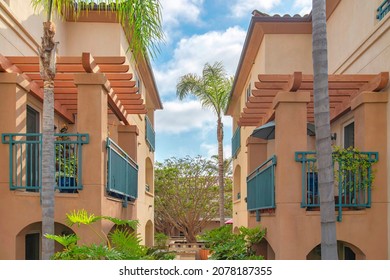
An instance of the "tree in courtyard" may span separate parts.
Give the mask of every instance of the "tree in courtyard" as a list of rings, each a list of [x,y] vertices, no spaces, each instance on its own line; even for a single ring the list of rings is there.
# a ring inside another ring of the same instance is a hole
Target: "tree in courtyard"
[[[334,213],[335,205],[333,183],[334,185],[331,140],[330,119],[329,103],[328,82],[327,34],[326,27],[326,0],[312,0],[312,22],[313,44],[312,48],[313,64],[314,82],[313,86],[314,90],[314,105],[317,155],[320,201],[321,223],[321,253],[322,259],[337,259],[337,245],[335,217]]]
[[[157,230],[164,232],[164,225],[173,227],[183,232],[186,238],[187,242],[196,242],[196,236],[205,226],[210,221],[218,216],[218,211],[219,205],[217,197],[219,189],[217,183],[217,174],[209,161],[199,156],[194,158],[188,156],[180,159],[174,157],[166,160],[162,163],[157,163],[155,171],[155,224]]]
[[[232,85],[232,78],[228,77],[221,62],[216,62],[212,65],[206,63],[203,69],[202,76],[192,73],[187,74],[181,77],[176,87],[177,89],[177,96],[181,100],[190,95],[192,95],[199,99],[203,107],[213,110],[217,117],[217,130],[218,152],[218,171],[219,193],[219,212],[220,224],[224,226],[225,219],[224,204],[224,194],[223,147],[223,128],[222,117],[227,105]]]
[[[116,11],[119,22],[127,29],[131,30],[131,40],[129,40],[129,47],[133,52],[135,59],[142,56],[146,58],[154,56],[158,50],[158,41],[162,40],[163,34],[161,24],[161,17],[160,4],[158,0],[95,0],[91,1],[71,0],[30,0],[35,8],[43,7],[47,15],[46,22],[43,23],[43,34],[41,46],[39,47],[40,69],[41,76],[44,83],[43,117],[42,138],[43,142],[42,149],[42,233],[54,234],[54,185],[55,187],[54,162],[54,81],[56,73],[56,53],[57,43],[54,38],[56,32],[54,23],[52,19],[55,9],[59,17],[64,17],[67,11],[74,11],[77,18],[82,10],[88,11],[97,7],[101,10],[112,10]],[[49,259],[54,253],[54,241],[43,237],[42,242],[42,259]]]

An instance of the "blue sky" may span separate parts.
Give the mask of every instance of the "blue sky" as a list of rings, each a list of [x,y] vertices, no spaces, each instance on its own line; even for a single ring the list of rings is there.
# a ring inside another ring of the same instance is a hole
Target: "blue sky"
[[[196,73],[200,75],[206,61],[212,64],[217,61],[222,61],[228,74],[234,76],[251,17],[251,12],[255,9],[270,14],[305,14],[311,12],[311,0],[160,0],[162,6],[163,22],[163,27],[166,37],[165,43],[161,49],[161,53],[157,59],[152,61],[152,65],[158,89],[165,109],[156,112],[155,120],[156,136],[156,160],[161,162],[168,158],[173,157],[195,156],[199,155],[207,157],[217,154],[216,125],[216,116],[210,111],[202,109],[200,103],[193,99],[189,99],[181,101],[176,98],[176,84],[180,76],[190,73]],[[224,156],[231,156],[232,121],[228,115],[224,120]]]

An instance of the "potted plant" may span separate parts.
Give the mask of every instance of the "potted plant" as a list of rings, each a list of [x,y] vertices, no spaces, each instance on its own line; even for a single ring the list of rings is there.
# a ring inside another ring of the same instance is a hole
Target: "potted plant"
[[[335,181],[340,189],[339,190],[344,197],[344,201],[348,204],[354,203],[355,204],[366,204],[365,195],[367,189],[371,187],[375,177],[371,167],[375,163],[377,162],[377,158],[372,158],[366,153],[362,153],[355,147],[343,148],[335,146],[332,156],[335,164]]]

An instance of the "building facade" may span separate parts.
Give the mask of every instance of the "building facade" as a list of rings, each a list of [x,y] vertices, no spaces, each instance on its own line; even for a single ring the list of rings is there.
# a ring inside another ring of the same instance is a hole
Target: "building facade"
[[[154,110],[163,109],[149,61],[142,58],[135,60],[128,48],[129,37],[112,12],[91,11],[77,19],[56,20],[56,39],[59,43],[58,48],[57,71],[55,82],[55,107],[56,157],[55,228],[56,234],[75,232],[81,237],[81,242],[99,242],[82,228],[67,228],[65,220],[67,212],[84,209],[90,213],[127,219],[136,219],[140,222],[137,230],[145,245],[152,246],[154,241],[154,153],[155,147]],[[0,146],[0,210],[0,245],[0,259],[39,259],[42,233],[40,196],[41,180],[41,142],[43,83],[39,75],[38,48],[42,34],[43,13],[35,12],[24,0],[8,1],[0,0],[0,7],[0,125],[0,132],[2,139]],[[110,222],[101,222],[96,225],[105,235],[114,228]]]
[[[315,132],[312,128],[314,121],[312,53],[312,15],[298,16],[271,16],[254,10],[235,77],[229,104],[226,113],[233,118],[233,220],[235,229],[241,226],[261,226],[267,228],[266,238],[260,246],[262,254],[268,259],[320,259],[320,219],[315,149]],[[340,259],[388,259],[390,255],[389,200],[390,191],[389,168],[390,110],[388,101],[390,61],[390,24],[389,1],[379,1],[327,0],[327,18],[330,112],[333,145],[345,148],[352,146],[358,149],[360,155],[373,163],[368,172],[375,175],[348,173],[346,177],[335,177],[335,192],[338,250]],[[335,163],[335,174],[339,174],[343,163]]]

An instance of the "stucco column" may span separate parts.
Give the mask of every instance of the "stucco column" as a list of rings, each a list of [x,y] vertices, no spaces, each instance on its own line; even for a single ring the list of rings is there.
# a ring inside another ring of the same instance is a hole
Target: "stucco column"
[[[24,85],[22,77],[18,74],[14,73],[0,73],[0,135],[4,133],[26,133],[26,115],[27,93],[30,90],[28,84]],[[14,192],[10,191],[9,178],[9,144],[4,144],[0,143],[0,196],[3,200],[0,204],[0,220],[7,224],[2,230],[2,234],[0,234],[0,246],[5,250],[0,250],[0,259],[16,259],[15,243],[18,232],[22,226],[20,221],[10,221],[10,214],[20,210],[20,206],[16,206],[14,196]]]
[[[136,125],[119,125],[118,128],[118,143],[121,148],[136,162],[137,162],[137,155],[138,145],[137,136],[139,135],[139,131]]]
[[[96,215],[101,215],[102,200],[104,199],[105,185],[107,173],[106,172],[106,140],[108,133],[107,123],[108,114],[107,95],[108,89],[105,85],[107,80],[104,74],[96,73],[85,73],[81,74],[75,74],[74,81],[78,89],[77,116],[77,131],[80,133],[89,133],[89,143],[83,146],[82,180],[83,188],[79,193],[78,207],[81,207]],[[80,227],[78,232],[82,237],[83,242],[101,241],[94,236],[94,234]]]
[[[367,259],[387,259],[390,253],[388,229],[390,231],[389,208],[389,202],[388,193],[389,189],[388,174],[388,144],[387,132],[388,126],[387,111],[388,93],[384,92],[363,92],[351,101],[351,107],[354,113],[355,131],[355,145],[361,152],[378,152],[379,158],[378,162],[373,165],[375,179],[374,180],[372,190],[372,203],[371,208],[366,211],[371,224],[375,224],[375,231],[370,233],[371,241],[381,240],[379,248],[373,244],[365,249]],[[388,251],[383,249],[388,247]]]
[[[19,85],[22,80],[18,73],[0,73],[0,121],[0,134],[7,133],[26,133],[26,111],[28,87],[24,88]],[[5,144],[0,144],[0,154],[2,155],[0,158],[0,183],[9,182],[9,145]]]
[[[310,92],[279,92],[276,96],[273,103],[273,107],[275,111],[275,152],[277,159],[277,163],[275,176],[276,226],[273,232],[269,232],[270,243],[274,248],[276,259],[305,259],[305,254],[300,247],[306,234],[300,234],[301,230],[297,221],[298,216],[302,214],[304,210],[300,208],[302,185],[301,165],[295,161],[295,151],[305,151],[307,148],[307,104],[310,100]],[[277,242],[271,242],[275,237]]]
[[[252,172],[263,163],[267,160],[267,141],[263,139],[253,137],[249,137],[247,140],[246,144],[247,148],[248,167],[247,174],[249,174]]]

